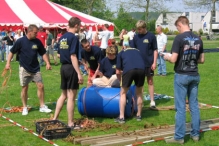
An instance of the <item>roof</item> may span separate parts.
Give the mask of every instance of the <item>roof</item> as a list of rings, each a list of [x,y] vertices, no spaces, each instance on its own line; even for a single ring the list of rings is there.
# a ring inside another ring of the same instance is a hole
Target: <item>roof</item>
[[[47,0],[0,0],[0,26],[27,26],[30,24],[35,24],[39,26],[49,27],[66,26],[67,26],[68,22],[68,21],[72,16],[80,18],[82,21],[82,25],[92,25],[90,26],[97,24],[101,25],[104,24],[115,25],[111,22],[107,21],[85,14],[80,12],[60,5],[49,1]]]

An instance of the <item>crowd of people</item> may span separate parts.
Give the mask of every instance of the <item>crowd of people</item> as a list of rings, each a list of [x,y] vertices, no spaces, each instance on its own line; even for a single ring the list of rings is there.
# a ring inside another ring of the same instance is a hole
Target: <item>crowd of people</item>
[[[27,98],[28,84],[32,81],[36,83],[38,96],[40,101],[40,106],[39,111],[47,113],[53,111],[44,104],[44,87],[40,70],[40,66],[43,61],[46,63],[46,69],[51,70],[49,55],[50,53],[54,59],[54,64],[58,64],[52,48],[56,42],[57,46],[57,57],[60,58],[61,67],[60,71],[61,77],[60,87],[62,91],[57,103],[53,120],[57,120],[66,99],[67,101],[68,126],[75,129],[74,116],[75,101],[80,84],[83,84],[83,76],[85,71],[88,75],[87,86],[114,87],[121,88],[119,105],[120,113],[114,121],[121,124],[125,123],[125,117],[124,115],[126,103],[126,94],[133,81],[136,87],[137,107],[136,121],[141,121],[142,117],[143,97],[143,88],[146,80],[151,100],[150,107],[155,108],[156,106],[154,99],[154,83],[153,78],[156,67],[158,66],[158,71],[157,75],[166,76],[167,74],[165,60],[175,64],[174,91],[175,100],[176,116],[175,136],[171,139],[166,140],[167,143],[184,143],[185,129],[185,112],[186,96],[188,96],[190,109],[192,118],[192,125],[191,138],[195,141],[199,141],[200,127],[200,116],[197,97],[198,87],[200,80],[198,72],[198,63],[204,63],[204,57],[202,40],[191,32],[189,28],[189,22],[186,16],[181,16],[176,20],[175,24],[180,34],[175,37],[171,50],[171,54],[166,53],[167,36],[162,31],[162,26],[157,26],[156,30],[157,36],[147,30],[147,25],[145,21],[139,20],[134,28],[128,33],[124,28],[120,35],[120,41],[118,44],[123,48],[119,51],[115,40],[111,38],[111,35],[108,29],[110,25],[106,24],[100,29],[96,25],[96,32],[92,33],[85,27],[81,27],[81,20],[76,17],[72,17],[68,22],[67,32],[59,34],[56,41],[48,29],[44,32],[42,27],[38,27],[35,25],[30,25],[27,29],[27,34],[22,37],[20,36],[14,37],[10,31],[7,36],[2,38],[1,47],[6,39],[6,58],[7,62],[5,68],[10,70],[10,64],[14,54],[19,53],[19,71],[20,83],[22,88],[21,93],[23,108],[22,115],[28,115],[27,104]],[[38,60],[38,56],[41,57],[39,64]],[[109,45],[109,39],[111,39],[111,44]]]

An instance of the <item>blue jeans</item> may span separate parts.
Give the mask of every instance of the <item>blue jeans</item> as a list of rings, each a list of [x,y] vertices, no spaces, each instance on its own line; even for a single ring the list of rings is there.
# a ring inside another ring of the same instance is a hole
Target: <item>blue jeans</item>
[[[176,72],[174,79],[174,86],[175,106],[176,110],[175,121],[175,133],[174,137],[176,140],[180,140],[184,138],[186,129],[186,96],[188,96],[189,105],[192,123],[191,121],[191,128],[192,130],[190,134],[192,136],[199,136],[200,132],[200,113],[198,103],[198,97],[197,99],[198,93],[198,86],[200,81],[200,77],[199,75],[195,76],[186,75],[178,74]]]
[[[158,70],[158,74],[162,75],[160,74],[165,75],[166,75],[166,63],[163,57],[164,56],[159,55],[161,54],[159,52],[157,60]]]
[[[5,48],[1,48],[1,45],[0,48],[1,60],[4,61]]]

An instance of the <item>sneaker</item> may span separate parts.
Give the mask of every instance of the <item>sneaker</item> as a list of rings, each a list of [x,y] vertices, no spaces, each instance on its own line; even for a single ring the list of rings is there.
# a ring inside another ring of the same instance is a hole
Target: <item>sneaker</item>
[[[28,114],[28,110],[27,107],[23,107],[22,115],[27,115]]]
[[[41,112],[49,113],[53,110],[49,109],[45,104],[42,108],[41,106],[39,110]]]
[[[175,138],[169,138],[171,139],[166,139],[165,142],[168,143],[173,143],[180,144],[184,144],[184,139],[178,140],[173,139]]]
[[[150,108],[156,108],[155,102],[153,101],[151,101],[150,104]]]
[[[191,137],[194,142],[198,142],[199,140],[199,136],[191,136]]]
[[[142,119],[142,117],[140,116],[136,116],[136,120],[139,121],[143,120]]]
[[[124,124],[125,122],[124,118],[119,118],[119,117],[115,119],[114,122],[121,123],[119,124]]]

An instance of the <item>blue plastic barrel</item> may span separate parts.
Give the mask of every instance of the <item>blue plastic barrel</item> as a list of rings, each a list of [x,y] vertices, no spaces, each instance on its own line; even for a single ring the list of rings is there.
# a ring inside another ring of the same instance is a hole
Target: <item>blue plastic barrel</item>
[[[78,106],[78,110],[81,115],[85,115],[89,117],[103,117],[114,118],[118,117],[120,112],[119,108],[120,92],[120,88],[109,88],[90,86],[92,87],[87,88],[83,88],[79,91],[78,98],[78,103],[77,101]],[[127,94],[127,101],[125,109],[125,117],[131,117],[133,114],[135,107],[136,104],[131,92],[129,91]]]

